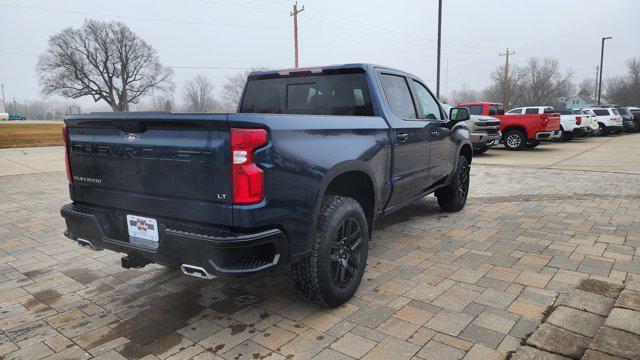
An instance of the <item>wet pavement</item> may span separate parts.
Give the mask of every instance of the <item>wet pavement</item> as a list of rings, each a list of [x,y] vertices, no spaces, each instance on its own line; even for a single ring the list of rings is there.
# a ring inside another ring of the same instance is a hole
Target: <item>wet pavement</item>
[[[619,284],[640,277],[640,175],[488,165],[474,165],[472,172],[471,198],[462,213],[442,213],[432,195],[382,220],[373,234],[367,271],[355,298],[337,309],[322,309],[300,298],[285,270],[253,278],[202,280],[184,276],[176,270],[153,265],[135,271],[120,268],[120,255],[109,251],[94,252],[78,247],[62,235],[64,223],[58,212],[61,205],[69,201],[64,171],[0,177],[0,331],[0,356],[9,359],[19,358],[186,359],[359,359],[501,359],[537,328],[549,305],[585,278],[602,279]]]

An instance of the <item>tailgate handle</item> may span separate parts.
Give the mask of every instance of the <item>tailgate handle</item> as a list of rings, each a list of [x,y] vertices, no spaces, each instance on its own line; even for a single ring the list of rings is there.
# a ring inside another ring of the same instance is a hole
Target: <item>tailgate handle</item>
[[[113,125],[119,130],[125,133],[141,133],[146,131],[146,127],[144,123],[138,122],[113,122]]]

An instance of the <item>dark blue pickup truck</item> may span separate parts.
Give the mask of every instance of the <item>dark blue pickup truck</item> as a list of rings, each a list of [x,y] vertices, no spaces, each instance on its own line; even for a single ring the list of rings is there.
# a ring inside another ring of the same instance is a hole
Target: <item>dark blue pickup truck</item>
[[[237,114],[117,113],[66,116],[64,129],[68,182],[72,202],[60,210],[67,223],[66,237],[97,251],[104,248],[127,254],[121,264],[127,268],[156,263],[181,269],[184,274],[205,278],[250,274],[281,266],[289,267],[297,286],[308,298],[328,306],[337,306],[351,297],[360,283],[366,264],[370,234],[376,219],[434,192],[442,209],[455,212],[463,208],[467,198],[472,149],[464,121],[470,117],[467,108],[454,109],[447,115],[421,79],[403,72],[366,63],[313,68],[255,72],[249,76]]]

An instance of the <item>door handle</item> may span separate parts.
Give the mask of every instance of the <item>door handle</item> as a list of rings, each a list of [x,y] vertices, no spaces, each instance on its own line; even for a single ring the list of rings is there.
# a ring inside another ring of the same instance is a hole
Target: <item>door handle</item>
[[[438,137],[439,135],[439,131],[435,130],[432,130],[430,133],[432,137]]]
[[[404,142],[408,139],[409,135],[406,133],[398,133],[396,136],[396,137],[400,142]]]

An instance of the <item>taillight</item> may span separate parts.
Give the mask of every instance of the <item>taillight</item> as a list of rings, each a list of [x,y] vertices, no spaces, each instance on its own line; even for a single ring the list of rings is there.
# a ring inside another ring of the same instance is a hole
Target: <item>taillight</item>
[[[544,115],[541,115],[541,119],[542,121],[541,126],[543,127],[547,127],[548,123],[548,116],[546,114],[542,114]]]
[[[71,177],[69,153],[70,151],[68,141],[67,126],[63,124],[62,129],[62,137],[65,148],[65,161],[66,173],[69,185],[70,184],[72,184],[72,177]]]
[[[580,116],[577,116],[576,119],[576,125],[581,125],[581,122],[582,120]]]
[[[263,129],[231,129],[232,181],[233,203],[238,204],[251,204],[260,202],[264,197],[264,171],[253,162],[254,151],[267,143],[267,132]]]

